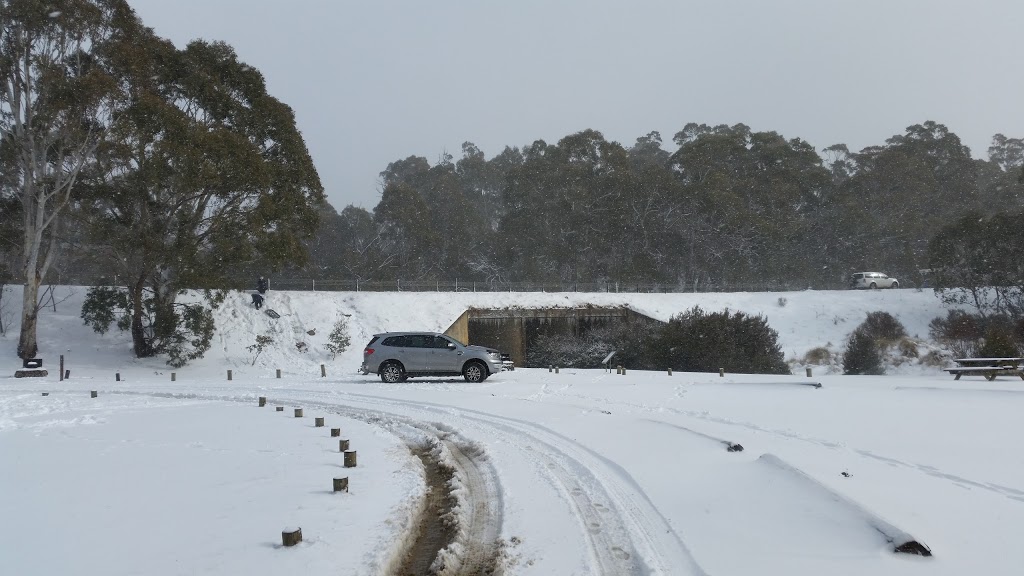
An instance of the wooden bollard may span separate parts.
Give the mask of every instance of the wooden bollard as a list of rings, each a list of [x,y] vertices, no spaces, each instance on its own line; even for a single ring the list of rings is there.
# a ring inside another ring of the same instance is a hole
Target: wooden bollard
[[[284,411],[284,407],[282,406],[277,406],[275,411],[282,412]]]
[[[349,450],[350,446],[350,441],[347,439],[340,439],[339,442],[339,451],[341,452],[345,452]]]
[[[316,417],[315,420],[315,427],[323,427],[324,425],[324,417]]]
[[[810,378],[811,376],[812,378],[812,368],[810,367],[806,367],[806,377]]]
[[[42,396],[44,396],[44,397],[49,395],[49,393],[47,392],[42,392]]]
[[[671,376],[672,374],[672,368],[668,368],[667,373],[668,376]]]
[[[176,374],[177,373],[173,372],[171,374],[171,382],[176,381]]]
[[[549,373],[553,372],[554,368],[553,365],[549,365]]]
[[[233,379],[232,369],[228,369],[227,372],[227,380],[230,381]]]
[[[719,373],[720,377],[724,377],[724,368],[720,368]]]
[[[621,373],[622,375],[626,375],[626,368],[624,367],[621,368]]]
[[[64,356],[60,354],[59,363],[59,380],[63,381],[66,377],[64,374]]]
[[[281,377],[281,369],[276,369],[276,378],[280,379]]]
[[[348,477],[334,477],[333,480],[333,487],[335,492],[342,491],[348,492]]]
[[[258,399],[259,407],[264,407],[266,404],[266,397],[260,396]]]
[[[98,395],[98,391],[93,390],[93,391],[90,392],[90,397],[92,398],[96,398]]]
[[[555,374],[558,374],[559,372],[559,367],[557,366],[555,366],[554,371]]]
[[[326,377],[326,366],[323,364],[321,364],[321,377]]]
[[[283,546],[288,547],[293,546],[302,541],[302,537],[301,528],[286,528],[282,533],[282,540]]]
[[[115,373],[115,381],[119,381],[118,382],[121,380],[120,375],[120,373]]]
[[[68,369],[64,371],[64,375],[63,380],[64,378],[66,380],[70,378],[70,369]]]
[[[303,409],[301,408],[295,408],[294,411],[294,417],[299,418],[303,417]]]
[[[348,468],[357,466],[357,451],[344,451],[344,467]]]
[[[340,433],[341,429],[339,428],[332,428],[331,431],[331,437],[340,437]]]

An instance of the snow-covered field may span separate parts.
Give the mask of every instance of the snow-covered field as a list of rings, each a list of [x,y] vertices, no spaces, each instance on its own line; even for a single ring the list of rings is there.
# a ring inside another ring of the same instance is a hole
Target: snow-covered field
[[[252,309],[246,294],[233,295],[217,313],[219,333],[207,358],[172,371],[157,359],[134,360],[126,334],[93,335],[78,319],[84,288],[71,288],[69,298],[43,313],[39,338],[49,378],[14,379],[16,328],[0,343],[0,574],[158,575],[197,574],[392,574],[417,527],[429,475],[410,447],[423,446],[456,470],[451,485],[461,532],[445,556],[449,574],[467,573],[474,555],[497,539],[497,573],[520,575],[663,574],[903,575],[1019,574],[1024,564],[1024,456],[1014,445],[1023,430],[1024,380],[952,379],[938,368],[913,363],[888,376],[802,375],[770,376],[586,370],[515,370],[471,386],[460,379],[419,379],[393,386],[354,372],[369,334],[387,330],[444,330],[469,306],[626,305],[662,320],[697,303],[708,310],[732,309],[766,314],[789,359],[798,360],[811,348],[830,344],[836,352],[867,311],[889,310],[914,337],[927,338],[927,322],[946,312],[932,293],[912,291],[739,294],[269,293],[268,304],[282,315],[276,321]],[[336,319],[348,319],[353,348],[332,360],[323,347]],[[930,558],[893,553],[894,547],[912,538],[933,550]],[[358,454],[358,467],[343,468],[335,427]],[[305,541],[294,549],[281,547],[281,530],[301,526]],[[247,349],[261,333],[276,342],[255,361]],[[332,478],[348,476],[349,493],[332,493]],[[59,382],[56,367],[61,353],[72,376]]]

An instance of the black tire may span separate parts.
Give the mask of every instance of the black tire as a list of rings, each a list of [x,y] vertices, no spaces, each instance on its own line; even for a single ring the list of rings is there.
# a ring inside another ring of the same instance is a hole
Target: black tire
[[[405,372],[401,364],[395,361],[387,361],[379,368],[379,375],[383,383],[398,383],[405,380]]]
[[[899,284],[898,281],[894,281],[891,286],[890,288],[893,289],[897,289],[899,288]]]
[[[872,282],[869,287],[870,290],[875,290],[878,288],[876,283]]]
[[[484,381],[488,375],[486,367],[480,361],[471,361],[466,363],[463,369],[463,374],[466,381],[472,383],[478,383]]]

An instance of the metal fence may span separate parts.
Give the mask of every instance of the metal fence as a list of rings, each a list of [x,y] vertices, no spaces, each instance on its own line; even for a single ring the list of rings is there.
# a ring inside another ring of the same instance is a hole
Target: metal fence
[[[575,292],[598,293],[689,293],[730,292],[776,292],[812,289],[842,289],[843,284],[809,286],[805,284],[759,283],[710,283],[706,282],[688,283],[598,282],[508,282],[454,281],[364,280],[319,280],[304,278],[278,278],[270,277],[270,288],[277,290],[328,291],[411,292]]]

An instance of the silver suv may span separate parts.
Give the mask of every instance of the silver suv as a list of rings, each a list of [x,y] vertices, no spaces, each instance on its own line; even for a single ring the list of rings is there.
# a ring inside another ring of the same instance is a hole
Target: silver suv
[[[853,274],[850,280],[850,288],[855,289],[868,289],[891,288],[895,289],[899,288],[899,281],[895,278],[891,278],[882,273],[876,272],[859,272]]]
[[[502,370],[502,361],[499,351],[479,346],[466,345],[444,334],[429,332],[391,332],[374,335],[364,349],[363,360],[360,370],[363,374],[377,373],[384,383],[397,383],[415,376],[456,376],[461,374],[469,382],[481,382],[489,376]]]

